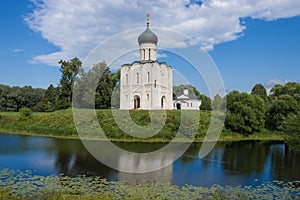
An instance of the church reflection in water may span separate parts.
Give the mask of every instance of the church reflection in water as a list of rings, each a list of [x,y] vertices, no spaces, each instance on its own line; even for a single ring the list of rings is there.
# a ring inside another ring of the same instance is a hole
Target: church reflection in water
[[[210,186],[214,184],[227,185],[257,185],[263,182],[276,180],[291,181],[300,180],[300,152],[294,151],[290,149],[282,143],[250,141],[244,142],[218,143],[209,155],[203,159],[198,159],[198,153],[202,144],[192,144],[185,154],[172,164],[160,170],[148,173],[138,174],[120,172],[103,164],[96,159],[86,150],[81,141],[75,140],[63,140],[50,138],[12,135],[0,133],[0,168],[4,168],[24,170],[31,170],[35,173],[40,175],[63,174],[69,176],[76,176],[81,175],[94,176],[96,175],[114,181],[122,180],[132,184],[145,181],[162,182],[169,182],[173,184],[180,185],[188,184],[206,186]],[[130,157],[126,154],[120,154],[115,161],[117,165],[135,169],[163,166],[171,160],[174,155],[168,154],[160,158],[147,158],[149,159]],[[119,147],[132,152],[150,152],[161,148],[166,144],[146,143],[116,143]],[[112,155],[112,151],[107,154]]]
[[[55,166],[59,172],[69,176],[74,176],[82,174],[93,175],[98,175],[109,180],[123,180],[130,184],[134,184],[145,181],[162,182],[168,182],[179,185],[189,184],[209,186],[215,184],[228,185],[237,185],[242,184],[251,185],[255,185],[257,180],[261,181],[284,180],[296,180],[300,178],[300,172],[297,167],[300,165],[300,153],[291,150],[283,144],[278,143],[260,142],[247,142],[219,143],[209,155],[202,160],[197,157],[202,144],[193,144],[186,152],[183,156],[174,163],[160,170],[152,172],[139,174],[122,172],[112,169],[101,163],[88,153],[79,141],[72,141],[72,145],[65,145],[63,140],[55,140],[52,149],[56,155]],[[164,157],[160,159],[149,160],[141,159],[130,159],[126,154],[122,154],[118,159],[118,164],[137,169],[143,166],[148,165],[162,166],[169,162],[168,157]],[[164,144],[147,144],[125,143],[119,143],[120,147],[124,146],[126,150],[145,151],[150,151],[161,148]]]

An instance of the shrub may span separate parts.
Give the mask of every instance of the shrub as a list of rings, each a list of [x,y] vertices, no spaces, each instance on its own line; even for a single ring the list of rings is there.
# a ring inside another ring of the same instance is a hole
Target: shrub
[[[25,120],[29,118],[32,114],[32,110],[31,109],[27,107],[22,107],[24,108],[21,108],[19,112],[20,112],[20,118],[21,120]]]

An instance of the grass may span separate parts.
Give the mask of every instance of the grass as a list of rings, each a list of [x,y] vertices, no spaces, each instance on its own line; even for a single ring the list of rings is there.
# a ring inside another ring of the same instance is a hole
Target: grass
[[[72,110],[68,109],[54,112],[52,113],[36,113],[25,119],[21,119],[19,113],[13,112],[0,112],[0,131],[5,132],[21,134],[35,135],[65,138],[77,139],[79,138],[74,124]],[[146,139],[134,137],[129,135],[120,129],[113,116],[111,110],[97,110],[96,112],[99,124],[109,139],[113,141],[136,142],[168,142],[175,137],[179,130],[181,117],[182,113],[177,110],[173,110],[167,111],[165,115],[166,121],[162,129],[154,136]],[[239,133],[235,133],[224,130],[219,140],[220,141],[260,140],[283,140],[282,134],[275,132],[265,131],[247,136]],[[154,127],[161,123],[160,118],[156,117],[150,119],[149,115],[149,111],[139,110],[134,110],[129,112],[132,119],[138,126],[146,126],[150,123],[154,123]],[[211,112],[200,111],[199,122],[197,133],[194,142],[202,142],[205,136],[210,123]],[[199,114],[198,112],[188,111],[187,120],[187,126],[180,129],[183,136],[190,137],[190,129],[189,125],[192,124],[193,117]],[[134,131],[131,125],[126,117],[121,117],[125,130]],[[87,131],[94,133],[95,127],[91,126],[87,126]],[[120,111],[118,115],[125,115],[125,111]],[[178,138],[177,141],[181,142],[186,140]]]
[[[45,176],[32,175],[31,171],[22,172],[5,169],[0,170],[0,171],[0,199],[42,199],[57,200],[61,199],[68,200],[88,200],[101,199],[105,200],[114,199],[175,199],[216,199],[220,200],[225,199],[297,199],[300,194],[299,181],[289,182],[286,183],[279,181],[268,182],[255,187],[247,186],[235,186],[237,187],[214,185],[208,188],[199,186],[185,185],[180,187],[166,182],[141,182],[134,185],[128,184],[125,180],[118,182],[111,182],[96,176],[91,177],[85,176],[72,177],[62,176]]]

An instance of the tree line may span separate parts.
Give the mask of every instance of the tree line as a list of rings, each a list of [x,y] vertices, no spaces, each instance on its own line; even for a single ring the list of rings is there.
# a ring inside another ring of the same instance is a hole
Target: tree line
[[[68,61],[59,60],[61,76],[58,87],[51,85],[46,89],[35,89],[30,86],[20,87],[11,87],[4,85],[0,85],[0,111],[18,111],[23,107],[27,107],[35,111],[46,112],[70,108],[72,103],[73,93],[72,92],[74,87],[82,87],[77,89],[83,93],[74,94],[76,101],[78,101],[87,108],[103,109],[113,107],[118,108],[119,98],[118,83],[120,79],[120,71],[115,72],[111,72],[109,67],[103,62],[96,64],[88,71],[84,71],[82,67],[82,63],[78,58],[74,58]],[[300,84],[295,82],[289,82],[284,85],[275,85],[270,91],[269,96],[263,85],[257,84],[253,87],[250,94],[244,92],[232,91],[224,97],[217,95],[212,99],[202,94],[194,87],[189,85],[188,88],[189,92],[202,100],[200,110],[210,110],[213,108],[220,110],[226,110],[226,116],[225,125],[226,129],[235,132],[242,133],[246,135],[265,130],[263,129],[296,133],[300,133]],[[181,85],[173,88],[174,94],[177,96],[181,95],[185,86]],[[91,93],[92,88],[96,88],[95,99],[86,98],[85,94]],[[96,79],[101,76],[100,80]],[[114,88],[117,88],[114,93]]]

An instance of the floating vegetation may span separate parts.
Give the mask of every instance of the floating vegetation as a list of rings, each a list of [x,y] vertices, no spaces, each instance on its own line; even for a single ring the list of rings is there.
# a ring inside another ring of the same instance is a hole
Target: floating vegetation
[[[181,187],[173,185],[169,183],[154,183],[148,182],[131,185],[125,182],[111,182],[96,176],[97,177],[77,176],[79,177],[55,176],[43,176],[33,175],[31,171],[18,171],[3,169],[0,172],[0,199],[60,199],[74,200],[79,199],[83,200],[88,199],[185,199],[271,199],[300,199],[300,192],[299,181],[285,183],[280,181],[275,181],[272,183],[266,183],[255,187],[247,186],[240,186],[236,187],[215,185],[209,188],[187,185]]]

